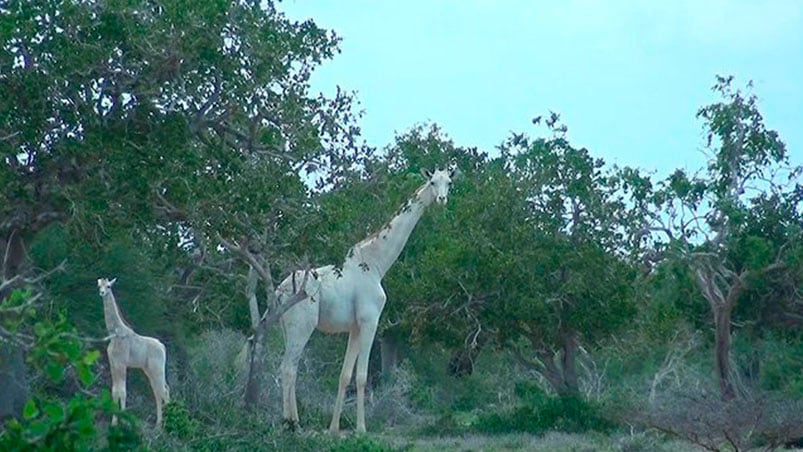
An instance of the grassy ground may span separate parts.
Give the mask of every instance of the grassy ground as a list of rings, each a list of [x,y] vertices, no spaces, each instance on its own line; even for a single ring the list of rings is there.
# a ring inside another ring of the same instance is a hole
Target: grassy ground
[[[602,435],[603,434],[571,434],[559,432],[551,432],[544,435],[516,434],[494,435],[490,436],[473,434],[447,437],[407,439],[402,437],[386,435],[377,435],[377,439],[400,449],[417,452],[474,451],[518,451],[522,450],[559,452],[596,451],[627,451],[632,452],[641,451],[672,452],[699,451],[703,449],[682,441],[667,439],[658,435],[643,433]]]

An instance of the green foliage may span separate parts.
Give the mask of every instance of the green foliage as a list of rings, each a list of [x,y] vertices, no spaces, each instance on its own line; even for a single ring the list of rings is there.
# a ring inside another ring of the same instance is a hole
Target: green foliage
[[[75,395],[67,402],[43,399],[38,402],[33,398],[26,404],[22,421],[12,420],[7,423],[5,430],[0,437],[0,448],[10,451],[41,450],[84,450],[98,448],[100,439],[105,432],[108,449],[114,450],[137,450],[140,445],[140,433],[130,417],[120,413],[108,391],[104,390],[100,396]],[[111,414],[117,414],[121,422],[116,426],[110,426],[106,432],[98,428],[96,417],[100,415],[107,416]]]
[[[803,399],[803,349],[799,340],[784,338],[771,337],[763,341],[761,349],[762,355],[760,373],[762,388],[772,391],[779,391],[793,399]]]
[[[603,416],[600,407],[593,403],[584,400],[575,394],[562,396],[541,398],[528,406],[522,406],[508,413],[481,416],[473,427],[480,432],[494,434],[514,432],[526,432],[538,434],[553,430],[564,432],[579,433],[591,431],[608,432],[613,429],[614,424]]]
[[[349,437],[343,440],[336,441],[327,449],[331,452],[349,452],[353,451],[364,452],[389,452],[395,449],[379,441],[366,436],[355,436],[353,437]]]
[[[0,303],[0,310],[2,325],[9,333],[25,337],[27,331],[32,331],[31,342],[27,355],[28,362],[38,370],[42,371],[52,384],[61,385],[70,373],[74,373],[79,383],[84,387],[89,387],[94,383],[95,378],[92,367],[101,355],[97,350],[87,350],[75,330],[63,314],[59,313],[52,319],[44,316],[36,302],[39,297],[26,290],[14,290],[11,295]]]
[[[168,304],[163,296],[175,275],[189,276],[202,259],[227,261],[215,246],[218,234],[239,240],[271,230],[260,242],[264,247],[287,246],[304,222],[308,191],[300,172],[330,188],[343,180],[343,171],[371,152],[356,141],[359,135],[351,93],[340,92],[333,98],[309,94],[309,79],[314,68],[338,52],[338,37],[310,21],[298,22],[288,19],[270,2],[240,2],[227,0],[167,1],[57,2],[39,0],[11,3],[0,17],[3,51],[0,62],[7,70],[0,77],[0,181],[4,188],[0,204],[4,238],[14,229],[37,248],[33,256],[40,263],[68,257],[76,272],[53,284],[55,298],[68,305],[71,318],[84,329],[100,326],[88,311],[92,280],[122,267],[133,275],[120,281],[135,295],[127,314],[144,324],[145,333],[176,323],[190,331],[206,322],[239,320],[231,305],[230,282],[214,270],[196,273],[198,285],[180,281],[181,292]],[[193,310],[190,303],[201,291],[208,309]],[[60,223],[61,230],[42,231],[52,223]],[[225,273],[234,274],[239,268],[228,266]]]
[[[0,436],[0,447],[4,450],[83,450],[97,447],[104,433],[98,428],[97,417],[116,415],[121,418],[121,423],[105,432],[109,448],[130,450],[138,447],[140,436],[132,418],[121,413],[106,389],[98,395],[87,394],[95,381],[94,365],[100,356],[98,350],[87,350],[71,325],[60,314],[55,321],[51,321],[37,313],[36,300],[29,292],[18,290],[0,304],[2,326],[10,325],[19,336],[28,327],[34,332],[28,353],[28,361],[48,378],[48,385],[61,386],[67,383],[77,384],[82,392],[77,392],[66,401],[44,393],[33,397],[25,404],[22,420],[11,419]],[[8,321],[9,317],[18,319]]]
[[[100,244],[83,241],[79,232],[59,224],[53,224],[37,234],[31,245],[30,253],[34,264],[42,268],[52,268],[63,261],[67,262],[68,271],[54,274],[48,282],[49,295],[69,316],[69,320],[83,331],[96,336],[104,336],[106,331],[103,315],[102,299],[97,292],[97,278],[119,278],[114,288],[117,301],[125,319],[136,326],[142,334],[153,335],[155,331],[166,330],[173,319],[173,315],[168,315],[169,305],[164,295],[165,278],[161,275],[168,273],[166,262],[151,254],[150,250],[128,236],[118,235],[108,237]],[[76,244],[71,247],[64,244]]]
[[[185,440],[195,438],[200,429],[199,421],[193,418],[183,401],[179,400],[172,400],[165,408],[164,414],[165,426],[164,424],[165,431],[174,436]]]
[[[775,130],[767,130],[757,106],[757,97],[751,93],[745,94],[740,90],[734,89],[732,85],[733,77],[718,76],[713,89],[723,97],[723,101],[703,107],[698,111],[697,116],[705,119],[708,130],[708,141],[709,147],[714,139],[721,141],[719,151],[709,164],[709,170],[713,180],[711,186],[722,202],[729,198],[734,189],[742,184],[742,179],[751,172],[758,176],[762,176],[772,164],[782,162],[787,159],[786,147]],[[747,86],[752,89],[752,81]]]

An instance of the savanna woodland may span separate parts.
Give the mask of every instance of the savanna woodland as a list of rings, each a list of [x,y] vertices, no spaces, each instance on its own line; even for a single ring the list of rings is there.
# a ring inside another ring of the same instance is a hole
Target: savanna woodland
[[[310,21],[290,21],[272,1],[193,0],[8,0],[0,3],[0,278],[0,450],[517,450],[734,450],[796,447],[803,436],[803,258],[801,162],[791,160],[782,137],[766,126],[750,82],[712,74],[712,102],[696,111],[708,165],[662,177],[643,169],[610,164],[572,143],[558,114],[547,112],[533,120],[533,129],[501,137],[497,149],[459,147],[436,124],[415,125],[378,150],[361,139],[361,116],[354,93],[339,91],[332,97],[310,92],[312,71],[337,55],[340,37]],[[328,434],[349,334],[314,333],[299,361],[296,388],[299,422],[284,421],[281,362],[284,348],[281,318],[291,302],[311,302],[302,296],[322,265],[332,264],[334,279],[347,278],[345,263],[357,244],[415,205],[405,203],[429,183],[423,174],[440,168],[453,173],[447,203],[427,208],[382,283],[388,299],[378,323],[365,389],[366,434],[351,434],[357,424],[354,378],[346,389],[339,435]],[[116,278],[112,290],[124,324],[165,344],[168,395],[159,425],[149,379],[135,368],[123,374],[124,411],[113,384],[110,342],[134,336],[110,327],[98,283]],[[295,297],[276,297],[276,287],[292,271]]]

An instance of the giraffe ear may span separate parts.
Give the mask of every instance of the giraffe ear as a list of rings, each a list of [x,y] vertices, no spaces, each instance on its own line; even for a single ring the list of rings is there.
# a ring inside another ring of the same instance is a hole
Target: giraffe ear
[[[111,287],[114,283],[115,285],[116,279],[117,278],[113,278],[110,282],[109,280],[109,284]]]
[[[424,178],[429,179],[432,177],[432,171],[431,171],[427,169],[422,169],[421,173]]]

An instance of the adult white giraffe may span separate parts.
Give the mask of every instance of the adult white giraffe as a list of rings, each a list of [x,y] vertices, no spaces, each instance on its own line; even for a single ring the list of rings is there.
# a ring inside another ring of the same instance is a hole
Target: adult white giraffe
[[[284,419],[293,425],[299,421],[295,389],[298,361],[312,333],[316,328],[326,333],[350,333],[339,381],[339,386],[330,427],[331,432],[338,433],[346,388],[351,379],[356,362],[357,408],[356,432],[366,432],[365,417],[365,389],[369,358],[380,316],[386,300],[386,295],[381,283],[383,277],[401,253],[411,233],[427,206],[434,202],[445,205],[455,170],[436,170],[423,172],[428,181],[418,189],[415,194],[383,228],[352,247],[341,268],[330,265],[315,269],[307,284],[306,291],[310,296],[287,311],[281,319],[285,338],[285,352],[281,366]],[[280,302],[293,294],[304,275],[301,270],[287,277],[277,288],[277,298]]]

